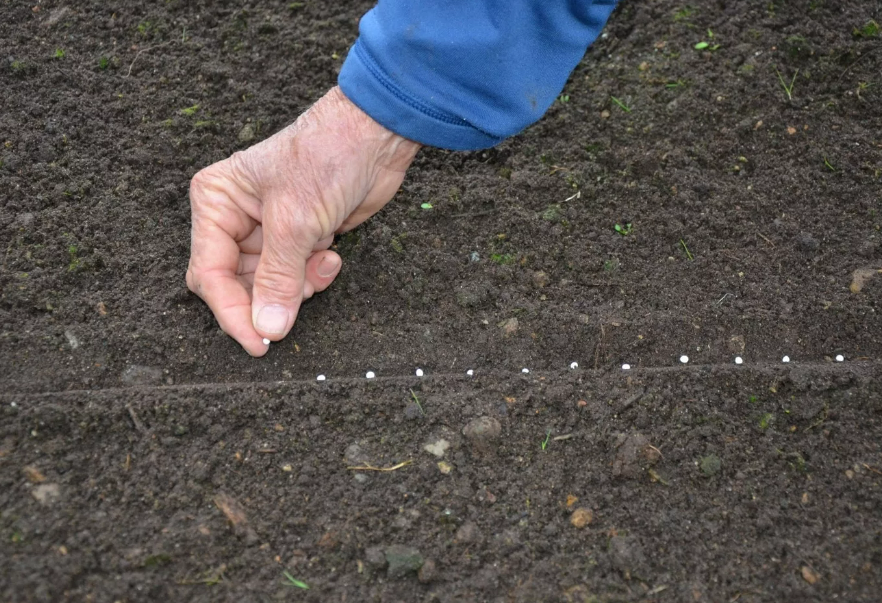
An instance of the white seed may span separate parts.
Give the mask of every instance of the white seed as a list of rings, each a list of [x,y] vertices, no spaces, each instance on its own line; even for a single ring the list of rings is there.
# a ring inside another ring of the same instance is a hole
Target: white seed
[[[680,360],[680,362],[685,364],[689,362],[689,357],[686,355],[682,355],[679,360]]]
[[[366,378],[368,379],[372,379],[376,376],[374,372],[372,371],[368,371],[366,374]]]
[[[267,338],[263,338],[263,340],[262,341],[264,345],[270,345],[271,341]]]
[[[837,355],[835,359],[836,359],[837,362],[843,362],[845,359],[843,355]]]
[[[472,376],[474,375],[474,371],[472,369],[468,369],[466,372],[466,373],[468,376]]]
[[[622,370],[630,370],[631,366],[627,363],[622,365]]]
[[[321,382],[326,380],[326,376],[323,374],[321,374],[317,376],[316,380]]]
[[[424,371],[420,368],[417,368],[415,372],[415,373],[417,377],[421,377],[424,375]]]
[[[572,362],[570,365],[570,369],[574,370],[578,368],[578,366],[579,366],[577,362]]]
[[[739,365],[743,364],[743,359],[739,356],[734,358],[736,359],[734,360],[735,364]]]
[[[522,371],[522,373],[527,374],[531,371],[527,368],[523,368]]]
[[[782,362],[784,363],[788,363],[790,362],[790,358],[789,356],[785,356],[782,358]]]

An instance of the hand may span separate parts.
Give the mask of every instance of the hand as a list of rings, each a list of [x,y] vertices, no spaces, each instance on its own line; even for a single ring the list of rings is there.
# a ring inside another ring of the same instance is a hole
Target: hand
[[[353,228],[381,209],[394,195],[420,146],[385,129],[352,103],[335,87],[288,127],[267,140],[198,172],[189,186],[192,214],[191,256],[186,277],[188,287],[208,304],[223,330],[241,344],[251,356],[263,356],[269,349],[263,338],[278,342],[291,330],[302,301],[327,288],[341,270],[341,257],[329,249],[334,234]]]

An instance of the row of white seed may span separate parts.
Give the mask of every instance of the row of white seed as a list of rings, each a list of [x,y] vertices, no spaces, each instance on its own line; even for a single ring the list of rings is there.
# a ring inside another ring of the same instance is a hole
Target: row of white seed
[[[417,368],[414,374],[418,377],[423,377],[425,373],[422,368]],[[365,376],[368,379],[373,379],[377,376],[374,371],[368,371]],[[683,354],[679,359],[681,363],[685,364],[689,362],[689,357]],[[742,357],[738,356],[734,360],[735,365],[740,365],[744,362]],[[631,370],[631,364],[626,363],[621,366],[622,370]],[[836,362],[842,362],[846,359],[840,354],[835,357]],[[572,370],[578,369],[579,366],[577,362],[573,362],[569,365]],[[317,376],[317,381],[325,381],[327,377],[323,374]],[[781,359],[783,363],[788,363],[791,361],[789,356],[785,356]],[[474,375],[474,369],[468,369],[466,373],[469,377]],[[525,367],[520,370],[524,374],[529,374],[531,370]]]

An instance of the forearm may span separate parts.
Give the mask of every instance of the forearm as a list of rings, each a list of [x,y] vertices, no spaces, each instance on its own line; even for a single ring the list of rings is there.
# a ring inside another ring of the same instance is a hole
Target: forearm
[[[525,0],[428,0],[419,3],[408,0],[380,0],[379,4],[365,15],[360,24],[360,37],[349,53],[338,80],[345,95],[382,125],[400,135],[424,144],[458,150],[467,150],[491,147],[540,119],[563,88],[567,78],[601,30],[615,6],[616,0],[547,1]]]

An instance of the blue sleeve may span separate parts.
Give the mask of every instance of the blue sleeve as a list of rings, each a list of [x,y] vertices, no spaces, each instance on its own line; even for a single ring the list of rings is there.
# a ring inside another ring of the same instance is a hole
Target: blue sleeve
[[[339,77],[339,85],[346,96],[379,123],[398,134],[427,145],[456,150],[472,150],[493,146],[538,120],[558,97],[567,79],[603,27],[615,7],[617,0],[382,0],[360,20],[360,36],[347,56]]]

